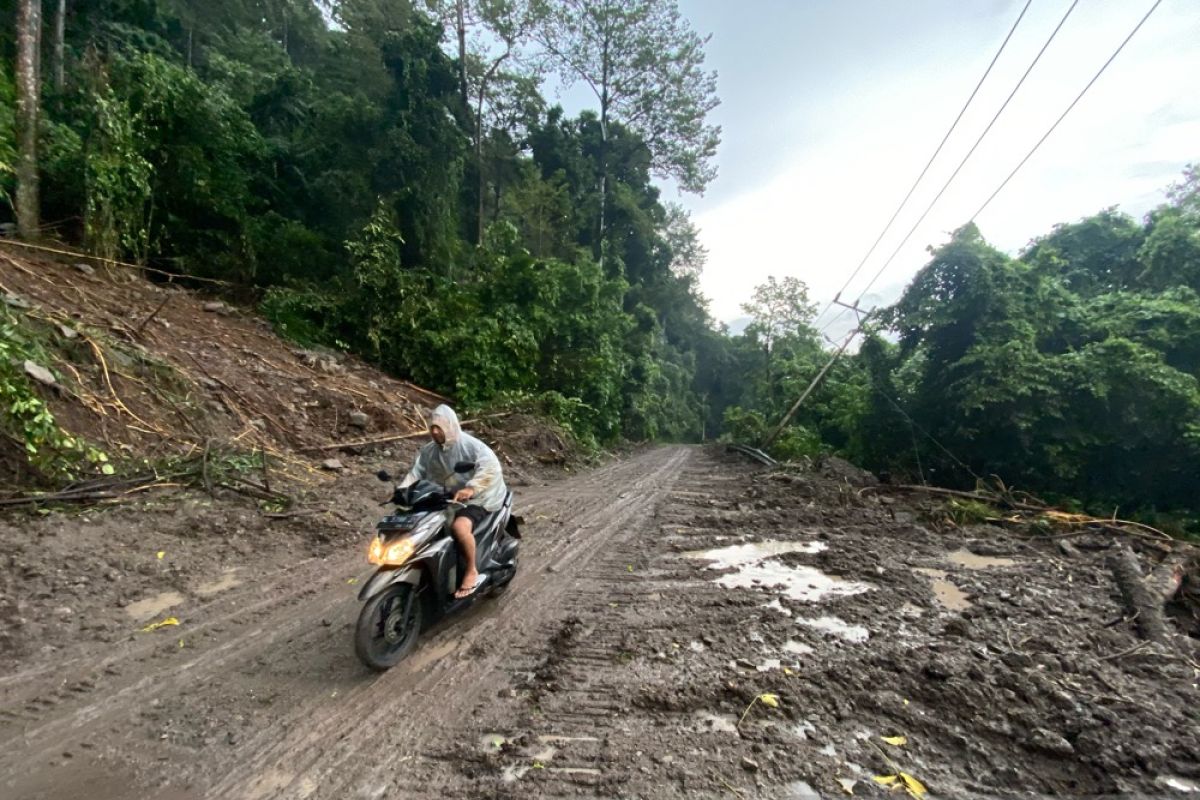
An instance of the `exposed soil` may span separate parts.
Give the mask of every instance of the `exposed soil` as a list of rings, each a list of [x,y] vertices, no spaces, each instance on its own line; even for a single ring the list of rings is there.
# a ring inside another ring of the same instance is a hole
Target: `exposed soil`
[[[280,339],[263,319],[169,283],[153,283],[126,269],[68,265],[5,247],[0,248],[0,299],[45,328],[52,343],[51,362],[39,365],[58,373],[59,385],[42,392],[59,424],[103,448],[117,461],[188,455],[214,443],[248,452],[265,450],[276,458],[276,469],[315,483],[322,479],[315,467],[325,458],[338,455],[335,445],[411,434],[419,437],[426,426],[422,411],[445,400],[434,392],[388,377],[342,352],[305,350]],[[22,477],[0,459],[0,489],[21,484]]]
[[[313,516],[271,520],[249,506],[197,496],[159,509],[127,507],[40,519],[14,518],[0,535],[11,564],[8,616],[26,619],[0,685],[0,796],[17,798],[107,798],[686,797],[896,797],[872,778],[906,772],[939,797],[1175,796],[1200,785],[1200,713],[1195,642],[1177,632],[1169,646],[1140,642],[1105,563],[1111,537],[1073,537],[1073,548],[993,527],[958,529],[925,523],[921,505],[857,487],[859,477],[835,464],[806,474],[771,473],[718,450],[663,446],[553,481],[527,463],[517,502],[527,521],[521,572],[509,591],[427,633],[411,658],[382,676],[367,672],[353,657],[356,583],[369,574],[362,552],[379,488],[369,473],[406,455],[347,457],[348,473],[312,490],[305,507],[322,509]],[[1135,542],[1146,568],[1162,555],[1160,546]],[[142,633],[140,627],[169,615],[181,624]]]

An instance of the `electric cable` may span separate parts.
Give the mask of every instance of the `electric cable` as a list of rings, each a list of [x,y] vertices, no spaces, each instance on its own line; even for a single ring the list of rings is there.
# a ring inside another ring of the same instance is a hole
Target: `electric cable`
[[[912,237],[954,181],[982,143],[1023,85],[1077,6],[1080,0],[1073,0],[1066,12],[1000,107],[942,187],[899,244],[860,294],[859,301],[865,295]],[[824,327],[822,331],[843,315],[839,314]]]
[[[1003,52],[1032,3],[1032,0],[1027,1],[988,66],[937,147],[897,208],[867,252],[835,296],[813,320],[814,326],[829,310],[865,265],[912,196],[963,117]]]

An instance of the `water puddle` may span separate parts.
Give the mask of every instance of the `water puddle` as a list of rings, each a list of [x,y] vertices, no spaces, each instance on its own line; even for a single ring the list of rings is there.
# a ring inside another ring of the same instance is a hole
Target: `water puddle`
[[[783,797],[787,800],[821,800],[821,795],[816,792],[807,782],[801,781],[794,781],[785,787]]]
[[[777,597],[765,606],[765,607],[776,611],[786,617],[791,617],[792,613],[788,608],[783,607],[781,602]]]
[[[174,606],[184,602],[184,597],[178,592],[171,591],[161,593],[145,599],[132,603],[125,607],[126,612],[133,620],[142,620],[156,615]]]
[[[776,556],[791,553],[815,553],[823,551],[828,545],[822,541],[799,542],[766,541],[736,545],[712,550],[687,552],[686,557],[710,560],[709,569],[733,569],[737,571],[718,577],[716,583],[727,588],[760,589],[777,589],[785,596],[797,601],[817,602],[830,595],[838,596],[858,594],[872,588],[868,584],[842,580],[829,576],[814,568],[801,565],[788,565],[776,560]]]
[[[1177,792],[1186,793],[1191,793],[1200,792],[1200,785],[1194,782],[1181,778],[1166,776],[1161,776],[1155,780],[1159,784]]]
[[[806,644],[792,640],[785,642],[782,649],[786,653],[800,655],[805,655],[813,653],[814,649],[810,646]]]
[[[778,589],[785,597],[802,602],[817,602],[831,595],[838,596],[858,594],[870,590],[870,585],[829,577],[817,569],[801,565],[791,566],[775,561],[764,561],[742,566],[735,572],[721,576],[716,581],[719,585],[729,588],[756,589]]]
[[[978,555],[963,548],[948,554],[945,560],[957,565],[970,569],[985,569],[995,567],[1006,567],[1013,566],[1019,563],[1016,559]]]
[[[938,603],[948,610],[955,611],[961,611],[969,608],[972,604],[969,600],[969,595],[952,582],[947,579],[947,573],[943,570],[928,568],[915,568],[915,572],[931,577],[931,588]]]
[[[771,557],[791,553],[807,553],[811,554],[821,552],[827,548],[827,543],[823,541],[795,542],[771,540],[742,544],[707,550],[688,551],[683,556],[711,561],[709,569],[720,569],[743,566],[761,561]]]
[[[812,723],[806,720],[803,720],[792,726],[791,731],[797,738],[807,741],[816,733],[816,728]]]
[[[703,732],[737,734],[738,732],[736,720],[708,712],[696,712],[694,716],[697,720],[696,731]]]
[[[210,597],[239,585],[243,582],[235,576],[239,569],[235,567],[224,570],[224,571],[219,579],[199,585],[195,590],[196,594],[202,597]]]
[[[866,627],[851,625],[837,617],[827,616],[813,619],[799,619],[798,623],[838,637],[853,643],[861,643],[867,641],[870,633]]]

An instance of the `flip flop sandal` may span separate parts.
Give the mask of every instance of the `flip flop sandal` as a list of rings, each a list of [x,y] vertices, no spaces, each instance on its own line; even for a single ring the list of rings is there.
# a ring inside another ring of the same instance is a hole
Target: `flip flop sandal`
[[[457,594],[466,587],[460,587],[455,594],[455,599],[466,599],[472,596],[480,587],[483,582],[484,582],[481,576],[474,583],[466,594]]]

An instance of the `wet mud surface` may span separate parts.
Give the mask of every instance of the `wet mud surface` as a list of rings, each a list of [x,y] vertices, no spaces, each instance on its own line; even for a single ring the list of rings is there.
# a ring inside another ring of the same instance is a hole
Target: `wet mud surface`
[[[937,797],[1186,796],[1200,790],[1200,710],[1193,640],[1168,647],[1140,642],[1104,560],[1112,541],[1095,537],[1068,549],[993,527],[945,528],[923,521],[920,508],[878,492],[863,492],[840,471],[777,475],[715,449],[663,447],[553,482],[518,487],[520,512],[528,519],[521,571],[508,592],[429,632],[410,659],[384,675],[371,674],[354,659],[351,641],[357,583],[368,575],[363,555],[374,487],[340,478],[334,518],[280,520],[277,533],[226,508],[105,518],[133,555],[136,591],[88,593],[86,583],[62,603],[72,611],[56,619],[48,598],[21,609],[27,630],[10,648],[0,683],[0,796],[7,798],[90,798],[703,797],[831,798],[900,796],[873,779],[904,772]],[[12,579],[74,591],[76,570],[64,559],[63,572]],[[174,614],[182,623],[141,634],[141,625]],[[207,512],[208,541],[186,531]],[[195,554],[192,567],[169,564],[180,549]]]

